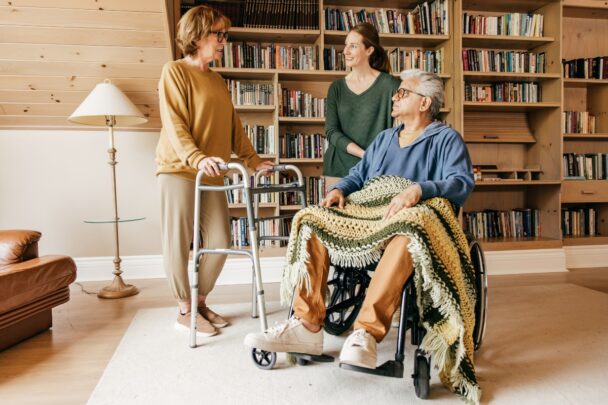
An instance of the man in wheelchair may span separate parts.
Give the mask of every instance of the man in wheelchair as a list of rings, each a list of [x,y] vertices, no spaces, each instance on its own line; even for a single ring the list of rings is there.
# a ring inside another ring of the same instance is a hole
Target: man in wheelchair
[[[403,124],[381,132],[366,151],[363,158],[328,194],[320,206],[344,208],[346,196],[361,189],[367,180],[380,176],[399,176],[415,181],[392,199],[382,217],[386,222],[400,211],[414,206],[420,201],[435,197],[444,197],[453,204],[461,206],[474,187],[471,161],[462,138],[456,131],[437,120],[444,99],[443,82],[437,75],[417,70],[408,70],[401,73],[402,83],[393,97],[392,116]],[[354,324],[354,332],[346,339],[340,354],[340,363],[376,369],[377,357],[376,346],[388,333],[393,315],[399,305],[403,287],[413,271],[413,263],[408,247],[411,239],[401,234],[390,239],[375,270],[359,314]],[[325,317],[325,296],[330,263],[327,249],[314,234],[308,240],[306,248],[308,258],[306,265],[310,282],[301,284],[295,291],[292,305],[293,315],[289,320],[262,333],[249,333],[245,339],[245,345],[272,352],[290,352],[320,355],[323,350],[323,324]]]

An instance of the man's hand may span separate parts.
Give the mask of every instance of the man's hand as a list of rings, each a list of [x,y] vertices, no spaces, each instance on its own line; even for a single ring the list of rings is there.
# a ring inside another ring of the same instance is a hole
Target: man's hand
[[[266,170],[271,170],[275,163],[271,161],[265,161],[263,162],[262,162],[255,167],[255,171]],[[267,177],[272,175],[274,173],[271,171],[269,171],[264,174]]]
[[[212,156],[208,156],[199,162],[198,166],[198,170],[202,170],[204,174],[210,177],[215,177],[220,175],[220,170],[217,164],[225,164],[224,160],[218,157]]]
[[[320,202],[320,207],[330,207],[336,204],[340,209],[344,208],[344,204],[345,200],[343,193],[340,189],[334,189],[329,192],[325,198]]]
[[[395,196],[391,201],[388,207],[383,219],[387,220],[403,209],[412,207],[416,205],[421,198],[422,190],[418,184],[414,184],[406,189],[402,192]]]

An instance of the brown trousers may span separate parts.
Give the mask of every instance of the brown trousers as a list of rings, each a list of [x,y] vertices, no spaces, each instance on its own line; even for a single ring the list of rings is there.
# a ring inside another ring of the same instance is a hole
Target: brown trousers
[[[354,325],[355,329],[363,328],[379,342],[384,338],[390,329],[393,314],[399,306],[403,287],[413,271],[411,256],[407,249],[410,239],[404,236],[395,236],[389,242],[383,255],[374,272],[361,309]],[[323,325],[326,311],[325,300],[327,288],[329,265],[329,258],[327,250],[314,234],[308,242],[307,247],[310,259],[307,266],[311,282],[311,291],[306,291],[305,286],[294,293],[293,311],[295,315],[315,325]]]

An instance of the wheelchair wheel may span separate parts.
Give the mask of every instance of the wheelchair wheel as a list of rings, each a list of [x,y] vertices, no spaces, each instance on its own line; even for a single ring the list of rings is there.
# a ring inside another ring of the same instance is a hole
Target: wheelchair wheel
[[[415,354],[414,373],[412,376],[416,394],[419,398],[423,399],[427,399],[429,395],[430,387],[430,359],[421,351],[417,349]]]
[[[273,368],[276,363],[276,352],[270,352],[253,348],[252,351],[252,357],[254,362],[258,368],[265,370],[269,370]]]
[[[476,274],[475,280],[477,297],[475,308],[475,327],[473,333],[474,347],[476,351],[481,347],[486,328],[487,312],[487,275],[484,255],[478,242],[474,241],[470,243],[470,250],[471,258]]]
[[[340,335],[349,329],[354,322],[361,308],[365,295],[365,291],[370,280],[366,270],[358,269],[344,269],[335,265],[332,278],[328,282],[329,296],[329,300],[327,304],[326,315],[324,326],[326,332],[333,335]]]

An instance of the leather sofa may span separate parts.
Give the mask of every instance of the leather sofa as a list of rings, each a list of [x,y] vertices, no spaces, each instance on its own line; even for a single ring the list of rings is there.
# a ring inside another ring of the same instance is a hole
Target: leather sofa
[[[52,308],[69,300],[69,285],[76,279],[76,266],[73,260],[68,256],[51,255],[38,257],[38,242],[41,236],[39,232],[27,230],[12,230],[8,231],[0,231],[0,351],[45,330],[49,329],[52,325]]]

